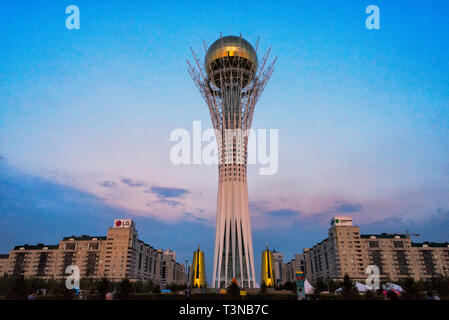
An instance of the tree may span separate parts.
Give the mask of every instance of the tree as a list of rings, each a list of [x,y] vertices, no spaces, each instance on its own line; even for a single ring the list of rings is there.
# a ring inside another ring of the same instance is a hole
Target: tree
[[[49,295],[50,294],[56,295],[60,295],[65,294],[65,293],[67,289],[64,280],[49,279],[47,282],[47,287]]]
[[[27,293],[26,291],[25,280],[23,276],[19,276],[17,277],[12,277],[11,280],[11,284],[10,289],[8,293],[9,296],[18,297],[25,297]]]
[[[436,286],[436,288],[435,289],[440,297],[446,299],[449,297],[449,277],[440,275],[437,279]]]
[[[153,293],[154,293],[158,294],[161,293],[160,287],[157,283],[153,288]]]
[[[367,290],[365,294],[365,298],[369,300],[373,299],[375,297],[375,293],[374,290]]]
[[[166,286],[166,289],[169,289],[174,292],[176,291],[180,291],[186,289],[186,284],[181,284],[171,283]]]
[[[82,278],[80,281],[80,288],[84,290],[92,291],[96,290],[96,282],[94,279],[90,278]]]
[[[281,283],[277,283],[276,287],[275,285],[275,290],[280,290],[284,289],[283,284]]]
[[[145,282],[143,286],[143,292],[146,293],[152,293],[154,289],[154,283],[150,280],[149,280]]]
[[[137,281],[133,284],[134,290],[134,292],[137,293],[141,293],[145,292],[144,287],[144,283],[141,281]]]
[[[402,279],[398,282],[404,290],[403,297],[406,299],[416,299],[419,293],[419,290],[417,284],[413,278],[409,277],[410,278]]]
[[[323,291],[327,291],[327,285],[323,278],[321,277],[319,277],[315,283],[315,292],[313,293],[319,293]]]
[[[353,283],[348,274],[345,274],[343,281],[343,288],[342,286],[343,291],[343,295],[348,298],[350,298],[358,296],[359,294],[357,287],[355,286],[355,282]]]
[[[335,290],[341,287],[342,287],[342,283],[333,280],[328,278],[326,282],[326,283],[328,286],[328,291],[331,292],[335,292]]]
[[[287,281],[284,285],[284,289],[287,290],[296,291],[296,284],[290,281]]]
[[[107,277],[103,277],[99,282],[98,280],[96,291],[100,294],[102,299],[104,299],[107,292],[109,292],[111,288],[111,284]]]
[[[128,278],[126,278],[119,282],[117,290],[117,297],[121,299],[129,299],[130,294],[133,293],[133,286],[130,282]]]

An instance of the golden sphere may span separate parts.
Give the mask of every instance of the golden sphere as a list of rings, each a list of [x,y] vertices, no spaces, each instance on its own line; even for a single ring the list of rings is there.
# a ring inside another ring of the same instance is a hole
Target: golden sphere
[[[234,36],[226,36],[217,40],[211,45],[207,51],[205,59],[205,66],[208,77],[212,81],[214,85],[220,88],[224,86],[231,87],[246,87],[252,80],[257,71],[258,63],[257,55],[254,49],[248,41],[240,37]]]

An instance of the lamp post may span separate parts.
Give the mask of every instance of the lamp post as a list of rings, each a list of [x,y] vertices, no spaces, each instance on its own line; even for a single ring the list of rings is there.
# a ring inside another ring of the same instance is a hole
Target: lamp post
[[[300,300],[305,300],[305,294],[304,281],[305,283],[304,273],[301,271],[297,271],[296,274],[296,279],[297,295],[297,299]]]
[[[190,283],[189,278],[188,265],[188,261],[190,260],[186,259],[185,260],[185,277],[187,288],[189,285],[189,281]]]

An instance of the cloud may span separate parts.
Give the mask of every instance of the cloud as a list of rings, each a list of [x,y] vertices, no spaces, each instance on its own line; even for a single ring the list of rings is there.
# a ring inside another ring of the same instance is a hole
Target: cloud
[[[437,211],[438,214],[445,217],[449,218],[449,209],[445,209],[447,210],[440,208],[438,208]]]
[[[206,270],[212,270],[215,229],[215,216],[205,217],[204,211],[209,212],[214,211],[197,208],[196,204],[190,209],[184,210],[183,204],[176,206],[177,199],[157,198],[149,204],[160,201],[168,206],[159,205],[163,213],[178,210],[180,218],[173,221],[163,221],[152,216],[134,215],[133,212],[106,204],[103,198],[87,192],[42,178],[20,173],[6,162],[0,162],[0,211],[2,215],[2,223],[0,227],[0,253],[6,253],[14,246],[19,244],[44,242],[50,244],[58,243],[62,237],[73,234],[106,235],[107,227],[116,218],[131,217],[136,223],[141,239],[157,248],[170,248],[176,251],[178,260],[191,259],[191,252],[199,243],[206,254]],[[253,232],[253,244],[255,253],[263,251],[266,243],[283,253],[285,261],[306,247],[311,247],[326,237],[332,210],[344,204],[357,206],[347,201],[330,201],[323,204],[324,209],[316,214],[307,214],[307,207],[295,204],[289,206],[269,207],[270,202],[265,200],[251,203],[251,225]],[[394,217],[380,218],[373,222],[363,223],[354,219],[354,224],[359,226],[362,234],[387,232],[392,233],[403,233],[407,230],[422,235],[412,241],[434,241],[443,242],[449,240],[449,230],[448,207],[443,203],[429,209],[429,216],[423,215],[421,220],[408,219],[406,213],[403,218]],[[148,195],[125,188],[128,192],[141,195],[143,207],[148,201]],[[260,267],[260,259],[255,259],[256,269]],[[93,180],[99,189],[98,180]],[[370,207],[363,203],[364,210]],[[211,272],[207,272],[210,281]],[[172,206],[166,201],[172,201]]]
[[[181,202],[167,199],[160,199],[156,201],[152,202],[154,203],[150,203],[145,204],[149,207],[152,207],[153,205],[154,204],[164,204],[171,207],[175,207],[181,205]]]
[[[98,184],[104,187],[115,187],[117,184],[115,182],[111,181],[102,181],[104,182],[99,182]]]
[[[94,236],[105,236],[114,219],[123,218],[132,218],[136,223],[140,239],[153,246],[162,249],[169,248],[176,251],[178,261],[182,262],[186,259],[191,259],[192,252],[200,243],[202,249],[213,254],[215,229],[213,224],[202,218],[197,218],[192,214],[187,215],[184,220],[166,222],[154,217],[138,216],[129,211],[106,204],[103,199],[90,193],[38,176],[33,176],[22,172],[6,163],[0,162],[0,209],[2,220],[0,227],[0,253],[8,253],[14,246],[27,243],[32,244],[38,243],[57,244],[64,236],[86,234]],[[206,261],[206,270],[212,270],[212,255]],[[209,271],[208,278],[212,275]]]
[[[288,217],[286,218],[292,217],[296,217],[302,214],[301,213],[301,212],[296,210],[286,209],[281,209],[277,210],[267,211],[266,214],[276,218]]]
[[[274,208],[270,206],[270,204],[263,200],[250,202],[250,210],[251,224],[253,229],[271,229],[269,230],[277,229],[281,229],[286,228],[295,222],[303,213],[302,211],[293,209],[285,208]]]
[[[389,217],[376,221],[366,224],[369,225],[376,225],[384,228],[391,227],[395,227],[399,228],[408,227],[414,223],[410,220],[405,219],[402,217],[398,216],[396,217]]]
[[[133,180],[129,178],[124,178],[120,180],[125,184],[131,187],[137,187],[144,186],[145,184],[144,182],[136,180]]]
[[[331,218],[336,215],[343,214],[351,214],[354,219],[354,214],[361,212],[363,207],[361,204],[352,203],[345,201],[338,200],[333,202],[334,204],[329,209],[321,211],[314,212],[306,215],[302,214],[300,218],[303,222],[306,222],[312,224],[328,224]]]
[[[194,214],[187,212],[185,214],[184,212],[183,219],[182,218],[183,222],[185,220],[189,221],[205,223],[209,223],[211,221],[208,219],[204,218],[195,216]]]
[[[349,213],[360,212],[362,209],[362,205],[348,202],[344,201],[336,201],[337,205],[334,206],[332,210],[333,213]]]
[[[178,188],[172,188],[166,187],[154,186],[149,189],[150,190],[144,191],[148,193],[153,193],[157,195],[160,198],[177,198],[189,193],[190,193],[190,191],[186,189]]]

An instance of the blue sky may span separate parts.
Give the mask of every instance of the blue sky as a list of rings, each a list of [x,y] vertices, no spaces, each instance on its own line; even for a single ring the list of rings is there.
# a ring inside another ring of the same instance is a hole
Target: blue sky
[[[169,247],[177,251],[180,260],[189,259],[200,242],[210,265],[212,256],[217,183],[217,167],[208,165],[175,166],[170,161],[170,132],[177,128],[191,129],[193,120],[201,120],[204,128],[211,126],[208,110],[186,70],[186,59],[191,59],[190,46],[203,58],[203,38],[209,46],[219,35],[240,34],[253,44],[260,35],[259,55],[272,46],[272,55],[278,57],[276,69],[256,108],[253,123],[254,128],[279,128],[279,171],[273,176],[259,176],[257,166],[250,166],[248,180],[256,261],[266,243],[284,253],[287,258],[327,236],[328,219],[334,214],[351,214],[363,232],[419,232],[422,240],[449,241],[449,40],[448,1],[229,1],[225,2],[163,1],[4,1],[0,3],[0,203],[2,222],[0,229],[0,251],[5,252],[18,243],[56,242],[68,234],[104,234],[115,217],[135,218],[142,239],[157,247]],[[65,7],[75,3],[81,10],[81,29],[68,31],[65,27]],[[370,3],[380,7],[381,30],[367,30],[365,9]]]

